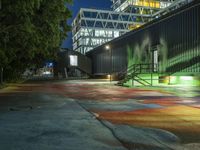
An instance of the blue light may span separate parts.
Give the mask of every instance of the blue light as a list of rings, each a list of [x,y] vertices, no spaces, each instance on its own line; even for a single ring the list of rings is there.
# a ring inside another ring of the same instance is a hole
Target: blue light
[[[46,65],[46,67],[51,68],[54,66],[53,62],[47,62]]]

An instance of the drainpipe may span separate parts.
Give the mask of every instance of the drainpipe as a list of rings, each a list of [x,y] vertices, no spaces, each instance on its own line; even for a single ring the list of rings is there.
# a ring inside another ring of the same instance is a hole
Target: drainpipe
[[[0,83],[3,84],[3,66],[0,70],[0,74],[1,80],[0,78]]]

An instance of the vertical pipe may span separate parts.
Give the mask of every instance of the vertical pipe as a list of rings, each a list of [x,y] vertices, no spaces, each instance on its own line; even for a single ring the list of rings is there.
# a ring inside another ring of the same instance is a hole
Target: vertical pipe
[[[151,86],[153,86],[153,73],[151,71]]]
[[[66,66],[64,69],[65,75],[66,80],[68,78],[68,74]]]
[[[112,48],[110,48],[110,83],[112,80],[112,71],[113,73],[112,64]]]
[[[1,77],[0,82],[2,85],[3,83],[3,66],[0,70],[0,79]]]

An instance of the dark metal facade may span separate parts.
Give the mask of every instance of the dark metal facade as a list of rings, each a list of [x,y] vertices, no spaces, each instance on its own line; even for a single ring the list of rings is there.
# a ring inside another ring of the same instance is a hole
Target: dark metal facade
[[[73,69],[77,69],[84,73],[89,74],[87,75],[91,75],[92,71],[92,67],[90,58],[89,58],[86,56],[78,52],[72,50],[64,49],[65,50],[61,50],[58,54],[58,58],[56,68],[57,72],[60,72],[64,77],[65,75],[65,67],[68,70]],[[78,62],[77,66],[71,66],[70,63],[70,55],[72,55],[77,56],[78,60]]]
[[[86,54],[92,59],[93,67],[93,74],[99,75],[104,74],[116,73],[121,71],[127,68],[130,64],[147,63],[152,63],[153,59],[153,51],[157,50],[158,54],[158,63],[160,72],[165,73],[171,73],[196,74],[200,75],[200,1],[194,1],[194,2],[171,13],[151,22],[140,28],[134,31],[128,33],[103,45],[96,48],[88,53]],[[109,45],[109,49],[105,49],[106,45]]]

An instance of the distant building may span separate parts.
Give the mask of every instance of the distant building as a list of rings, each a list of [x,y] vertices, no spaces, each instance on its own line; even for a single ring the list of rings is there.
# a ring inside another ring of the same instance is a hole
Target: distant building
[[[141,14],[153,14],[159,10],[167,7],[175,0],[111,0],[113,3],[112,7],[114,11],[121,12],[125,12]]]
[[[72,24],[73,44],[73,50],[77,51],[83,54],[100,45],[122,35],[130,31],[139,27],[154,18],[158,17],[162,14],[162,10],[171,6],[173,0],[111,0],[113,3],[112,7],[112,11],[108,10],[101,10],[95,9],[81,8],[79,12],[74,20]],[[157,13],[157,16],[153,15]]]
[[[56,63],[55,62],[54,73],[55,77],[65,78],[76,77],[85,77],[89,75],[91,75],[91,59],[86,56],[78,52],[68,49],[60,49]]]
[[[92,61],[92,74],[98,76],[108,76],[112,78],[116,77],[120,80],[119,84],[136,85],[166,85],[183,85],[200,86],[200,21],[199,17],[200,11],[200,1],[195,0],[191,3],[186,5],[152,21],[147,23],[141,27],[104,44],[95,48],[86,54],[86,56],[90,57]]]

